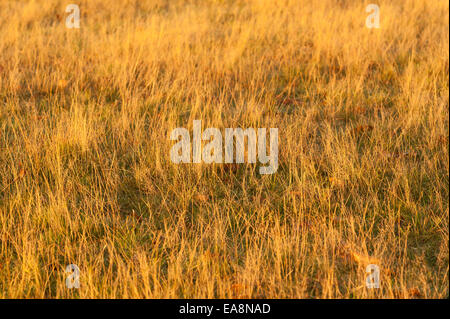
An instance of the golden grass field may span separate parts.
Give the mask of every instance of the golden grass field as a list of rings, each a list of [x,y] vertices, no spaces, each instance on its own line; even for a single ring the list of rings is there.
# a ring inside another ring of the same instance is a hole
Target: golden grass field
[[[446,0],[363,1],[339,0],[258,0],[60,1],[2,0],[0,10],[0,298],[447,298],[449,294],[449,5]],[[191,128],[195,119],[201,119],[204,127],[279,127],[279,169],[274,175],[260,175],[255,164],[173,164],[170,160],[170,131],[177,127]],[[66,29],[67,4],[80,4],[81,29]],[[370,2],[379,4],[381,29],[366,28],[366,7]],[[367,264],[380,265],[380,289],[367,289],[365,284]],[[80,289],[66,288],[66,265],[75,263],[80,269]]]

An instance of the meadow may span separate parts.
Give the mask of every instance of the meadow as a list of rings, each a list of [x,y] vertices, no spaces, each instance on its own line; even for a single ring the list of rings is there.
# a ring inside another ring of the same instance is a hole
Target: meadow
[[[406,0],[402,1],[300,0],[88,0],[9,0],[0,2],[0,298],[449,298],[449,4],[445,0]],[[192,130],[193,120],[201,120],[204,127],[227,128],[279,128],[279,167],[275,174],[260,175],[255,164],[173,164],[170,159],[170,132],[179,126]],[[67,4],[78,3],[81,11],[80,29],[66,28]],[[380,28],[366,28],[366,6],[372,2],[380,6]],[[79,289],[66,287],[66,265],[75,264],[80,268]],[[367,289],[368,264],[380,266],[380,288]]]

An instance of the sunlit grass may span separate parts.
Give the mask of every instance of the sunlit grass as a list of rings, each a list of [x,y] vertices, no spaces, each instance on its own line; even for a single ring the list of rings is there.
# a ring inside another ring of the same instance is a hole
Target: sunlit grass
[[[0,1],[0,298],[440,298],[449,297],[449,149],[449,95],[448,86],[449,4],[442,0],[376,1],[381,9],[381,29],[365,28],[367,2],[346,0],[296,1],[283,0],[217,1],[208,0],[140,1],[77,1],[82,11],[81,30],[64,27],[66,0],[31,1]],[[253,165],[172,164],[170,160],[170,131],[178,126],[190,129],[195,119],[201,119],[204,127],[279,127],[279,167],[276,174],[261,176]],[[370,262],[381,266],[381,289],[365,288],[366,267]],[[80,289],[66,289],[64,269],[70,263],[81,269]]]

